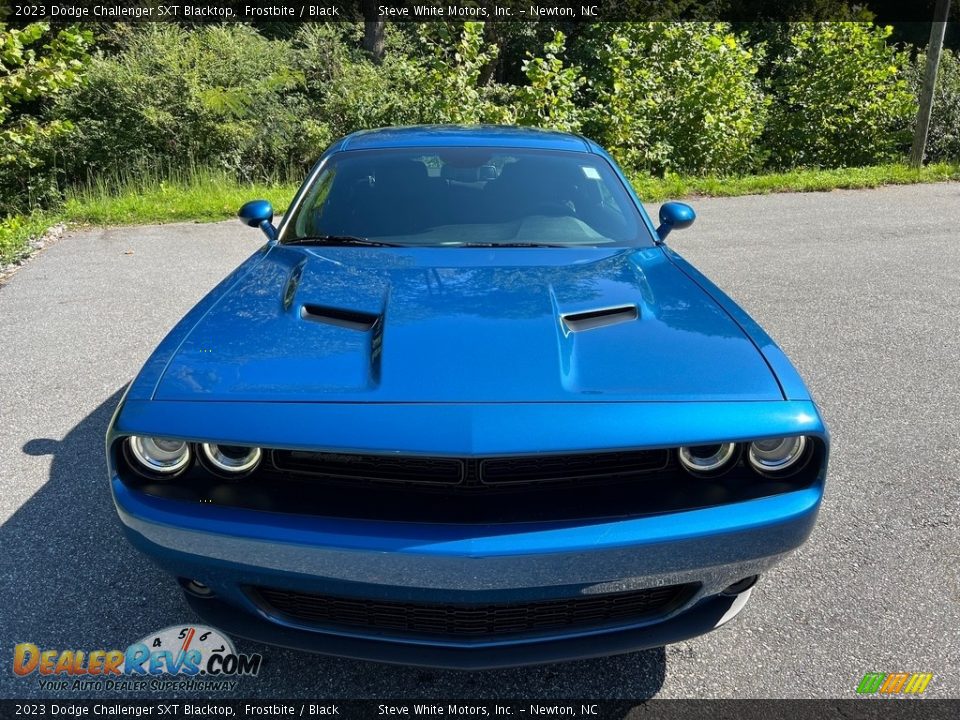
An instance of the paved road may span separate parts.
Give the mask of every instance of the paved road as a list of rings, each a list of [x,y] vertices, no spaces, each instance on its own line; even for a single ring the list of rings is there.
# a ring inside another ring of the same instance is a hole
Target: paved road
[[[429,697],[848,697],[865,671],[924,671],[936,673],[927,694],[960,698],[960,324],[960,183],[862,191],[698,201],[698,223],[671,242],[749,310],[783,346],[809,382],[832,430],[834,443],[829,489],[819,524],[809,544],[762,580],[744,614],[717,633],[674,646],[615,658],[512,671],[469,673],[425,671],[325,658],[240,642],[242,650],[266,655],[261,677],[241,683],[238,696]],[[48,648],[119,648],[155,629],[193,619],[172,583],[129,547],[118,532],[104,477],[101,438],[120,391],[173,322],[260,242],[255,233],[231,224],[155,226],[74,232],[19,271],[0,293],[0,697],[42,696],[34,680],[15,679],[9,671],[12,645],[26,640]]]

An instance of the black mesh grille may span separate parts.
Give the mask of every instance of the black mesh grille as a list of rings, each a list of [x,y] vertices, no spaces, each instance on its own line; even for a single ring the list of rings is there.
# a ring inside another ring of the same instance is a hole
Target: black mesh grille
[[[273,461],[277,469],[326,477],[373,481],[411,482],[429,484],[457,484],[462,481],[464,472],[462,462],[455,458],[327,453],[320,452],[276,450],[273,454]]]
[[[425,604],[343,598],[262,587],[253,590],[267,611],[321,627],[353,626],[394,631],[399,633],[463,638],[533,632],[561,628],[573,629],[604,625],[617,621],[641,620],[665,614],[685,603],[697,589],[695,583],[659,587],[627,592],[574,597],[566,599],[514,604]]]
[[[483,482],[489,484],[539,482],[552,482],[587,479],[606,479],[628,477],[635,474],[663,469],[669,461],[669,453],[665,450],[649,450],[645,451],[526,456],[487,459],[480,461],[480,475]]]
[[[330,479],[409,483],[421,485],[459,486],[463,489],[478,489],[492,485],[618,480],[663,469],[669,464],[669,451],[662,450],[503,457],[486,459],[333,453],[301,451],[274,450],[273,462],[276,469]]]

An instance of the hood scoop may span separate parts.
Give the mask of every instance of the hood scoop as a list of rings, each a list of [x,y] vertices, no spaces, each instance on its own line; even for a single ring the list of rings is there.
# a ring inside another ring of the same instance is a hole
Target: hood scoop
[[[353,310],[310,304],[302,304],[300,311],[300,315],[302,319],[326,324],[361,332],[367,332],[373,329],[380,319],[380,315]]]
[[[561,319],[567,329],[572,332],[579,332],[613,325],[625,322],[637,320],[639,316],[638,308],[634,305],[619,306],[597,309],[579,312],[562,314]]]
[[[783,401],[783,394],[763,356],[730,315],[658,249],[576,248],[538,253],[488,252],[457,248],[410,247],[372,253],[348,247],[274,246],[233,283],[199,305],[189,317],[189,334],[153,358],[146,381],[155,383],[153,398],[159,401],[368,404],[370,409],[342,410],[357,428],[370,425],[360,420],[377,412],[395,420],[402,409],[372,406],[420,405],[413,416],[433,412],[425,406],[444,403],[451,422],[434,429],[437,439],[479,448],[493,429],[487,428],[496,403],[610,403]]]

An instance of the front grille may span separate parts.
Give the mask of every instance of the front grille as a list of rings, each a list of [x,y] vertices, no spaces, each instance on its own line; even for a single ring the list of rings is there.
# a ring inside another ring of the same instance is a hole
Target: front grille
[[[215,476],[197,462],[177,477],[160,481],[145,477],[129,465],[121,441],[112,446],[113,459],[124,483],[149,495],[188,502],[310,516],[419,523],[470,524],[497,524],[640,517],[746,501],[808,487],[819,479],[827,454],[823,442],[812,442],[809,461],[796,473],[784,478],[764,477],[753,471],[743,457],[721,477],[699,478],[682,469],[672,448],[557,454],[534,454],[488,457],[460,457],[264,449],[264,461],[240,482]]]
[[[646,450],[644,451],[591,453],[564,455],[545,455],[493,458],[480,461],[480,475],[482,482],[489,484],[566,481],[571,480],[624,478],[640,473],[664,469],[669,461],[668,450]]]
[[[426,604],[345,598],[263,587],[253,588],[254,595],[266,611],[323,628],[358,627],[391,631],[403,634],[466,638],[507,635],[559,629],[580,629],[627,621],[639,621],[663,615],[679,607],[692,597],[697,588],[697,584],[682,584],[626,592],[573,597],[566,599],[510,604]]]
[[[427,486],[457,486],[463,490],[482,489],[486,486],[560,482],[621,480],[664,469],[669,464],[669,450],[656,450],[548,455],[513,456],[481,459],[274,450],[272,456],[276,469],[324,479],[403,483]]]
[[[368,481],[407,482],[448,485],[461,483],[464,473],[463,464],[459,459],[453,458],[334,453],[302,451],[275,450],[272,454],[274,464],[278,469],[328,478]]]

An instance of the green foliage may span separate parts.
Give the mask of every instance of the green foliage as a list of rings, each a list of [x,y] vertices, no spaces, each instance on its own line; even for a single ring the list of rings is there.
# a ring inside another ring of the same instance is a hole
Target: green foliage
[[[175,25],[149,24],[131,35],[128,44],[117,55],[97,57],[90,65],[86,82],[57,105],[58,116],[77,125],[70,153],[79,162],[70,169],[78,179],[101,173],[115,173],[129,168],[180,167],[201,164],[223,169],[246,179],[267,177],[313,158],[330,138],[326,127],[311,119],[310,106],[304,95],[304,77],[293,61],[295,55],[289,43],[268,40],[246,25],[203,26],[189,30]]]
[[[269,199],[278,214],[285,211],[296,190],[297,184],[282,181],[240,182],[233,173],[202,168],[187,168],[178,170],[96,177],[92,182],[74,187],[68,192],[61,209],[62,216],[73,222],[108,225],[183,221],[187,220],[212,221],[234,217],[239,207],[253,197]]]
[[[659,174],[669,171],[686,173],[742,171],[757,164],[756,142],[764,126],[767,104],[756,76],[762,48],[748,49],[726,23],[684,23],[634,23],[618,25],[599,47],[600,62],[594,80],[598,100],[592,109],[591,129],[627,166]]]
[[[79,82],[87,48],[92,39],[91,33],[73,28],[67,28],[51,35],[48,23],[32,23],[19,30],[0,25],[0,69],[3,73],[0,80],[0,124],[5,122],[22,110],[18,105],[45,98],[75,85]]]
[[[926,157],[931,160],[960,160],[960,55],[945,48],[941,56],[927,141]],[[916,58],[911,71],[911,84],[918,98],[922,87],[926,64],[926,53],[921,51]]]
[[[47,23],[32,23],[21,29],[9,28],[0,22],[0,216],[33,206],[49,203],[58,193],[58,175],[56,167],[56,145],[74,128],[69,121],[48,118],[47,113],[51,100],[80,83],[92,34],[70,26],[53,33]]]
[[[960,164],[936,163],[915,169],[903,164],[879,165],[859,168],[803,169],[784,172],[731,176],[706,175],[690,176],[671,175],[663,179],[637,173],[630,179],[638,194],[646,203],[692,196],[726,197],[785,192],[811,192],[850,189],[874,188],[886,185],[897,185],[960,180]]]
[[[328,128],[330,140],[358,129],[415,123],[420,121],[422,112],[419,91],[415,84],[415,73],[411,73],[401,34],[388,27],[386,56],[381,63],[375,63],[359,48],[360,28],[351,24],[305,24],[293,39],[297,65],[304,73],[307,94],[314,109],[316,119]]]
[[[620,163],[631,170],[642,170],[647,173],[653,168],[663,168],[668,159],[669,147],[665,140],[654,138],[653,119],[657,109],[658,99],[656,95],[657,81],[640,45],[636,44],[623,29],[617,27],[611,35],[600,39],[594,38],[595,51],[600,61],[593,69],[591,78],[596,94],[588,120],[587,133],[602,143]]]
[[[523,62],[522,69],[529,84],[519,89],[517,100],[517,123],[571,132],[579,132],[582,120],[582,112],[576,101],[577,93],[585,82],[582,69],[578,66],[565,66],[562,56],[565,50],[565,35],[558,31],[552,40],[544,45],[544,57],[530,57]]]
[[[98,52],[89,57],[90,33],[35,24],[16,30],[0,27],[0,215],[56,205],[72,186],[109,182],[131,187],[136,178],[180,177],[202,168],[242,183],[271,182],[301,175],[332,139],[359,129],[417,123],[516,123],[583,133],[603,143],[630,173],[658,176],[661,189],[678,177],[703,176],[703,186],[767,168],[854,166],[899,159],[908,145],[923,59],[908,67],[907,55],[889,42],[889,30],[864,22],[756,24],[740,35],[728,24],[707,22],[552,24],[464,23],[387,24],[385,57],[377,64],[361,49],[362,23],[340,23],[282,26],[145,24],[101,26]],[[960,60],[945,53],[928,149],[932,158],[960,157]],[[804,0],[806,6],[831,18],[833,0]]]
[[[408,67],[418,89],[419,100],[423,103],[422,121],[432,123],[470,124],[485,123],[511,123],[516,120],[513,108],[494,102],[490,89],[479,82],[486,67],[495,61],[498,53],[497,47],[484,41],[484,23],[466,22],[461,25],[442,23],[434,23],[426,26],[423,38],[428,50],[426,57],[421,61],[410,58]]]
[[[27,215],[14,215],[0,219],[0,271],[6,263],[16,261],[26,254],[32,241],[44,235],[50,227],[57,223],[57,218],[46,213],[38,211]]]
[[[835,167],[872,164],[897,157],[909,141],[909,123],[916,110],[916,101],[907,83],[904,71],[907,55],[887,43],[892,28],[853,22],[832,23],[795,23],[789,26],[787,47],[773,61],[771,69],[771,112],[764,143],[771,153],[771,164],[776,167]]]

